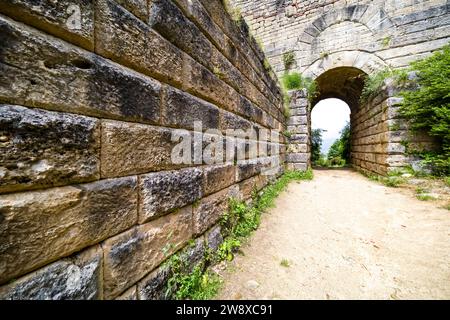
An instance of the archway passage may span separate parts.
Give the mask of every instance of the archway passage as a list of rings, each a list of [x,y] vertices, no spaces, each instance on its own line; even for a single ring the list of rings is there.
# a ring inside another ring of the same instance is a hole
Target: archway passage
[[[330,98],[335,98],[344,101],[350,109],[350,136],[352,132],[358,131],[358,123],[355,116],[360,108],[360,98],[364,85],[364,80],[366,76],[365,72],[355,67],[338,67],[329,70],[323,73],[318,77],[316,79],[318,93],[311,102],[311,111],[317,105],[326,101],[330,101]],[[339,158],[342,158],[342,161],[348,161],[348,164],[354,164],[356,159],[352,159],[354,153],[351,152],[353,145],[353,140],[347,138],[345,142],[346,146],[344,147],[346,155],[342,154]],[[311,141],[312,145],[311,152],[311,159],[314,161],[318,156],[314,157],[315,147],[314,140],[317,139],[317,130],[311,130]],[[335,141],[341,137],[335,136]],[[329,119],[332,121],[338,119]],[[329,108],[333,108],[332,104]],[[343,125],[341,129],[345,129]],[[319,160],[323,160],[321,156]]]
[[[342,100],[347,103],[352,111],[357,109],[359,104],[359,100],[364,84],[365,72],[355,67],[338,67],[327,71],[322,74],[316,79],[318,90],[318,94],[312,101],[313,108],[320,100],[331,98],[337,98]]]
[[[350,145],[349,135],[350,123],[350,109],[347,103],[342,100],[334,98],[328,98],[321,101],[315,105],[311,112],[311,160],[313,167],[342,167],[349,164],[350,152],[349,153]]]
[[[311,165],[312,156],[311,125],[311,111],[318,102],[330,98],[337,98],[347,103],[350,109],[350,163],[352,167],[369,174],[378,174],[385,175],[391,170],[404,165],[406,160],[404,147],[401,143],[399,134],[394,130],[396,121],[395,117],[396,103],[396,98],[390,98],[390,92],[381,90],[377,96],[361,105],[360,98],[363,89],[366,72],[352,65],[329,68],[314,78],[317,83],[318,93],[308,103],[306,91],[293,92],[291,102],[291,115],[288,125],[288,131],[292,133],[289,139],[289,145],[287,159],[290,168],[299,170],[303,170]]]

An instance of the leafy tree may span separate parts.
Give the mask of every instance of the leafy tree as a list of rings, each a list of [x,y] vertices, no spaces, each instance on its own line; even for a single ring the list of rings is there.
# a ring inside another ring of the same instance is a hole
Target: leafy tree
[[[313,129],[311,134],[312,146],[312,162],[314,163],[318,161],[321,157],[321,147],[323,142],[322,137],[322,133],[326,130],[320,129]]]
[[[350,159],[350,125],[348,122],[342,130],[341,129],[341,134],[340,138],[335,141],[330,148],[328,154],[328,158],[331,162],[332,165],[345,165],[346,161],[348,163]]]
[[[423,152],[421,154],[425,161],[432,164],[437,174],[442,175],[446,175],[450,174],[450,45],[446,45],[441,51],[438,51],[428,58],[411,63],[411,70],[415,70],[417,74],[418,90],[410,91],[406,91],[401,93],[404,99],[401,107],[400,112],[409,122],[411,131],[426,131],[437,140],[439,147],[435,152]]]

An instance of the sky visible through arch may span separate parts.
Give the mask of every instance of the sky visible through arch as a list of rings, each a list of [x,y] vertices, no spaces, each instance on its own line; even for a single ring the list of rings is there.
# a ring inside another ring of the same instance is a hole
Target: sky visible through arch
[[[312,111],[311,118],[313,130],[318,128],[328,130],[322,133],[323,142],[321,152],[326,155],[333,142],[340,137],[340,132],[350,120],[350,110],[347,104],[343,100],[331,98],[329,99],[325,99],[316,104]]]

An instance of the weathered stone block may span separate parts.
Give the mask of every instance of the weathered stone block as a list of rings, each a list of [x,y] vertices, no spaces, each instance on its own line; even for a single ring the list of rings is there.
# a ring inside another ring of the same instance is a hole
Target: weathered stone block
[[[216,223],[224,213],[228,210],[229,200],[233,195],[233,188],[229,188],[211,195],[200,200],[200,202],[194,207],[193,214],[193,220],[194,234],[198,235],[203,233]]]
[[[1,219],[0,226],[0,282],[1,283],[35,269],[43,265],[107,238],[127,229],[137,222],[137,180],[134,176],[120,179],[104,180],[82,185],[72,186],[22,193],[9,194],[0,196]]]
[[[208,247],[210,250],[217,251],[224,240],[221,232],[221,228],[220,226],[216,226],[211,229],[206,236],[207,242]]]
[[[308,164],[306,163],[288,163],[287,166],[288,170],[292,170],[305,171],[308,169]]]
[[[102,124],[101,173],[102,177],[112,177],[143,173],[164,169],[169,169],[183,166],[183,164],[174,164],[171,158],[173,148],[178,144],[178,140],[172,142],[173,129],[164,128],[145,125],[114,121],[103,121]],[[189,133],[182,133],[183,138],[190,139]]]
[[[252,128],[252,123],[245,119],[233,113],[227,111],[221,110],[220,115],[220,129],[225,132],[227,130],[242,130],[246,131]]]
[[[306,125],[308,123],[307,116],[291,116],[288,121],[288,125]]]
[[[180,258],[184,261],[184,265],[181,271],[188,274],[192,272],[195,267],[204,260],[206,252],[204,236],[200,236],[194,240],[188,245],[184,248],[180,254]]]
[[[171,87],[167,87],[165,95],[165,102],[162,108],[162,125],[181,127],[193,130],[195,121],[200,122],[204,130],[209,129],[215,129],[219,128],[219,109],[214,105],[181,91]]]
[[[171,275],[171,270],[165,266],[161,266],[152,272],[137,284],[139,295],[139,300],[167,300],[171,298],[167,291],[167,287],[168,281]]]
[[[103,243],[104,257],[104,294],[107,299],[116,297],[121,292],[128,287],[135,283],[156,267],[168,257],[182,247],[192,236],[192,206],[181,209],[176,212],[132,229],[108,240]]]
[[[5,14],[14,19],[25,23],[47,32],[68,41],[81,46],[89,50],[93,50],[94,44],[94,15],[93,2],[86,0],[79,0],[57,1],[48,0],[34,1],[31,4],[29,0],[5,0],[0,2],[0,12]]]
[[[176,83],[181,85],[183,82],[183,60],[187,57],[185,54],[159,35],[146,24],[110,0],[98,0],[96,7],[96,27],[95,31],[96,45],[96,52],[101,55],[141,72],[164,80],[170,83]]]
[[[114,299],[117,300],[138,300],[137,291],[137,285],[133,286],[129,289],[127,290],[119,296]]]
[[[98,117],[112,118],[154,123],[159,122],[160,84],[149,78],[115,64],[64,42],[6,18],[0,17],[0,42],[2,46],[0,57],[0,99],[5,102],[60,111],[64,111]]]
[[[147,22],[149,18],[149,12],[148,7],[147,0],[116,0],[116,2],[140,19],[144,22],[147,23]]]
[[[289,153],[291,154],[287,154],[287,162],[297,163],[302,162],[306,163],[309,159],[309,154],[305,153]]]
[[[0,288],[0,299],[11,300],[83,300],[102,299],[102,250],[97,246],[70,257],[60,260],[41,269]]]
[[[146,175],[140,176],[139,190],[140,194],[139,213],[139,222],[143,223],[148,220],[164,214],[172,210],[180,208],[192,203],[201,198],[202,194],[203,173],[201,169],[192,168],[175,171],[169,171],[153,173]]]
[[[229,164],[209,166],[204,169],[204,195],[208,195],[223,189],[235,183],[236,167],[231,163],[227,163]]]
[[[236,181],[241,181],[245,179],[247,179],[261,172],[262,165],[261,164],[257,159],[251,159],[253,160],[248,160],[240,162],[238,162],[236,169]]]
[[[307,153],[308,151],[308,146],[307,144],[303,144],[291,143],[288,145],[287,152],[290,153]]]
[[[0,105],[0,136],[2,140],[0,144],[0,192],[6,192],[22,190],[39,187],[56,186],[66,184],[83,182],[97,179],[99,175],[100,129],[96,119],[70,114],[46,111],[38,109],[30,109],[18,106]]]

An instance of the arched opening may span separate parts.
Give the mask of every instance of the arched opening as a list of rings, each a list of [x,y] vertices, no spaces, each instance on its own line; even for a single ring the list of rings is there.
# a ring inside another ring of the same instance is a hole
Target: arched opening
[[[311,153],[311,161],[313,166],[318,167],[342,167],[350,164],[350,142],[349,137],[350,115],[350,109],[347,103],[342,100],[334,98],[330,98],[319,101],[314,107],[311,113],[311,140],[312,144]]]
[[[351,120],[351,114],[354,114],[358,110],[360,97],[364,84],[364,79],[366,75],[362,70],[352,67],[336,67],[325,72],[316,78],[318,90],[318,94],[312,102],[311,121],[311,141],[312,145],[311,152],[312,165],[324,167],[340,167],[348,165],[352,162],[351,155],[351,133],[354,126],[355,122]]]
[[[365,72],[355,67],[336,67],[325,72],[316,78],[319,93],[312,102],[313,107],[320,101],[329,98],[337,98],[347,103],[351,110],[356,110],[359,104],[359,100],[364,84]]]

